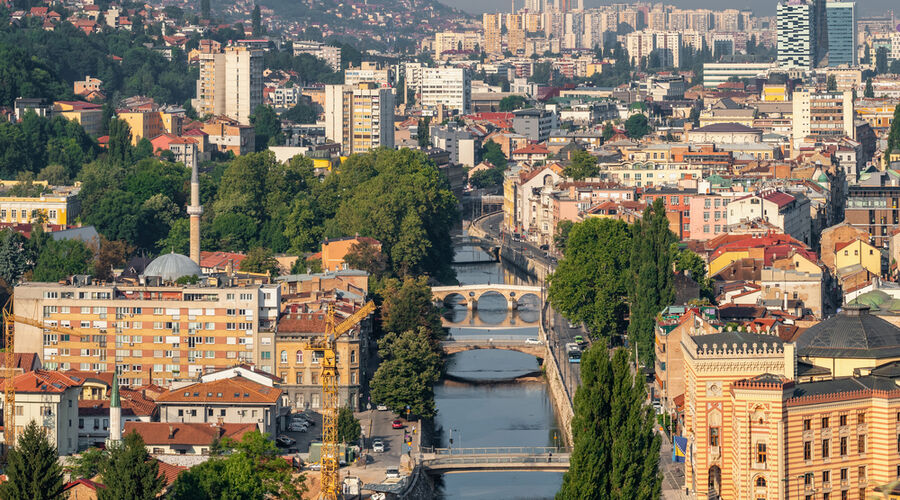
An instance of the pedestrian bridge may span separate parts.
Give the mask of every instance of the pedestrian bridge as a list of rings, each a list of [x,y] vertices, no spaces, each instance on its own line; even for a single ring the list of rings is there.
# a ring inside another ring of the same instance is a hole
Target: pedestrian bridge
[[[552,471],[563,472],[569,469],[570,450],[552,447],[499,447],[497,448],[423,448],[423,453],[421,457],[421,465],[430,472],[437,473],[468,472],[509,470],[540,471]]]
[[[449,355],[458,353],[464,351],[482,349],[493,349],[510,350],[525,353],[536,357],[542,359],[546,356],[546,348],[544,344],[526,344],[524,339],[504,340],[486,338],[475,340],[447,340],[441,342],[441,346],[444,352]]]
[[[506,299],[508,310],[516,309],[519,300],[526,296],[532,296],[537,299],[540,304],[542,300],[542,290],[540,286],[493,284],[471,284],[473,285],[431,287],[433,300],[440,308],[449,297],[458,297],[466,301],[467,309],[477,309],[477,304],[480,299],[487,294],[500,295]]]

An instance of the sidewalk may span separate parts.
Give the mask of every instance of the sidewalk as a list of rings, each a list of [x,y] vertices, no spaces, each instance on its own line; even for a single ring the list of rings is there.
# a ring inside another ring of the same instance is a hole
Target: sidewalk
[[[660,451],[660,456],[659,469],[662,476],[662,487],[661,498],[665,500],[687,500],[693,498],[685,494],[684,483],[684,464],[672,462],[672,444],[668,437],[662,432],[660,432],[662,440]]]

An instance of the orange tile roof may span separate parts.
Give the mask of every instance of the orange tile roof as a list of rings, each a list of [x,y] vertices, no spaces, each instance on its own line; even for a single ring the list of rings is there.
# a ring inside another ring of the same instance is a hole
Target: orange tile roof
[[[529,154],[533,155],[538,154],[542,154],[549,155],[550,151],[545,147],[541,145],[537,144],[527,144],[527,145],[512,152],[513,155],[518,154]]]
[[[188,469],[184,466],[183,466],[166,463],[167,462],[158,461],[158,477],[162,477],[164,480],[167,487],[174,483],[180,473]]]
[[[227,252],[216,251],[218,252],[201,251],[200,260],[200,266],[203,268],[224,268],[230,260],[235,269],[239,269],[242,261],[246,258],[246,254]]]
[[[36,370],[16,376],[13,380],[16,392],[25,393],[53,393],[60,394],[64,393],[67,389],[80,386],[81,382],[56,371]]]
[[[143,439],[146,445],[208,445],[216,438],[229,437],[235,439],[240,439],[246,433],[259,429],[255,423],[210,425],[206,423],[178,423],[125,421],[123,436],[136,431]]]
[[[170,390],[160,395],[157,399],[157,403],[255,403],[277,403],[283,390],[266,386],[241,377],[233,377],[231,378],[193,384],[182,388]]]

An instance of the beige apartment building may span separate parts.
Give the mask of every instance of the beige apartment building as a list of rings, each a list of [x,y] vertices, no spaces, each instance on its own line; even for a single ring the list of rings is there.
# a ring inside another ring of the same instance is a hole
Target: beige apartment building
[[[200,115],[225,115],[244,125],[250,125],[249,117],[263,101],[263,52],[240,46],[225,47],[224,53],[218,51],[218,47],[212,44],[201,45],[199,56],[200,74],[196,86],[196,97],[191,104]]]
[[[373,81],[354,85],[327,85],[325,92],[325,129],[327,138],[341,145],[343,154],[348,155],[367,152],[374,148],[383,147],[394,148],[394,133],[393,122],[394,104],[393,89],[383,88]]]
[[[280,288],[276,285],[227,286],[145,284],[130,285],[87,282],[83,284],[23,283],[15,288],[14,308],[16,314],[60,329],[72,329],[72,334],[44,330],[24,324],[17,324],[16,352],[37,352],[44,367],[50,369],[102,372],[116,370],[123,386],[153,383],[165,387],[174,379],[192,377],[243,362],[256,364],[262,371],[273,372],[274,328],[280,301]]]
[[[822,92],[805,90],[794,90],[792,100],[792,116],[793,124],[792,137],[795,142],[801,141],[810,136],[822,139],[833,139],[845,136],[855,140],[854,109],[854,99],[851,91],[837,92]]]

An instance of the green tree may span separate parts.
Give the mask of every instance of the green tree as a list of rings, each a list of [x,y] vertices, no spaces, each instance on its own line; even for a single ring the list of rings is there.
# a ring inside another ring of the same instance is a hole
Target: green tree
[[[42,282],[55,282],[73,275],[90,273],[93,255],[90,249],[80,240],[56,240],[50,239],[43,248],[37,259],[32,280]]]
[[[129,164],[131,160],[131,154],[132,146],[131,147],[132,136],[130,126],[123,120],[115,118],[110,121],[109,126],[108,157],[113,163],[123,167]]]
[[[350,269],[354,269],[363,270],[369,273],[371,279],[379,279],[383,277],[387,269],[387,261],[384,255],[378,246],[367,239],[364,239],[359,242],[352,245],[344,257],[344,261]]]
[[[300,103],[280,115],[285,120],[301,124],[310,124],[315,123],[318,118],[318,114],[312,106]]]
[[[418,121],[417,128],[417,137],[418,143],[421,148],[427,147],[430,145],[429,128],[431,119],[430,117],[426,117]]]
[[[7,228],[0,231],[0,277],[6,285],[12,287],[16,285],[25,272],[33,268],[35,264],[36,256],[33,248],[29,245],[27,240],[17,231]]]
[[[408,277],[401,281],[397,279],[389,279],[385,280],[381,289],[376,292],[383,301],[380,308],[382,331],[399,333],[424,327],[435,336],[443,336],[443,330],[440,314],[432,301],[431,290],[425,277],[413,278]]]
[[[291,500],[300,500],[306,491],[305,476],[293,477],[291,464],[279,456],[279,451],[272,441],[258,431],[252,431],[243,435],[240,441],[224,438],[217,447],[224,453],[181,473],[173,484],[169,494],[170,500],[264,500],[270,498],[281,498]]]
[[[96,279],[103,280],[109,280],[112,276],[112,270],[125,264],[129,255],[133,252],[133,248],[126,241],[109,241],[101,236],[94,261],[93,271],[93,275]]]
[[[635,114],[628,118],[625,123],[625,132],[628,137],[634,139],[640,139],[650,132],[650,128],[648,118],[642,114]]]
[[[499,107],[500,112],[511,112],[515,110],[521,109],[526,105],[526,100],[523,96],[517,95],[510,95],[500,100]]]
[[[408,405],[412,413],[421,417],[428,418],[435,416],[433,385],[439,380],[442,367],[441,352],[439,344],[428,328],[420,327],[415,330],[407,330],[401,334],[389,333],[379,340],[379,353],[383,360],[376,371],[371,383],[371,391],[373,400],[388,407],[395,412],[402,413]]]
[[[826,83],[826,90],[829,92],[836,92],[837,90],[837,84],[836,77],[834,74],[830,74],[827,78]]]
[[[869,98],[874,98],[874,91],[872,81],[872,79],[868,77],[865,84],[864,97]]]
[[[147,453],[144,441],[138,433],[132,432],[124,437],[123,442],[110,446],[108,459],[101,474],[104,487],[97,490],[99,500],[117,500],[121,499],[144,500],[155,500],[165,484],[163,479],[158,475],[158,462]]]
[[[615,134],[615,130],[611,122],[606,122],[603,127],[602,132],[602,137],[605,142],[610,140]]]
[[[580,180],[591,177],[596,177],[599,172],[598,162],[597,158],[586,151],[582,150],[577,150],[572,153],[571,162],[565,166],[563,172],[565,176],[576,180]]]
[[[887,73],[888,69],[888,47],[881,46],[876,50],[875,65],[875,74],[882,74]]]
[[[499,185],[503,183],[504,175],[503,170],[498,168],[488,168],[490,169],[481,170],[476,172],[469,177],[469,184],[473,187],[479,189]]]
[[[481,152],[482,159],[488,162],[498,169],[505,170],[509,164],[505,154],[503,153],[502,148],[499,144],[493,141],[487,141],[483,144]]]
[[[679,250],[676,244],[672,244],[673,255],[672,259],[675,271],[680,272],[689,271],[691,278],[695,280],[700,287],[701,297],[711,300],[713,299],[713,285],[712,281],[707,275],[706,263],[699,255],[688,249]]]
[[[889,154],[900,148],[900,104],[894,108],[896,109],[892,120],[887,143],[887,151]]]
[[[675,297],[673,281],[671,245],[675,242],[675,236],[670,230],[664,204],[658,197],[644,212],[642,219],[632,226],[631,278],[634,285],[629,287],[630,317],[628,328],[629,336],[636,347],[643,362],[650,363],[653,359],[652,342],[655,317],[665,307],[671,304]]]
[[[569,220],[560,220],[557,225],[554,237],[554,245],[557,250],[564,253],[566,248],[571,231],[575,223]]]
[[[618,349],[612,355],[601,345],[595,344],[584,355],[581,361],[581,384],[577,390],[574,403],[575,409],[572,425],[574,448],[570,461],[570,465],[556,498],[560,500],[580,499],[650,500],[659,498],[661,491],[661,478],[658,473],[660,438],[654,430],[654,420],[651,408],[643,403],[646,398],[641,372],[633,370],[629,362],[628,350]]]
[[[63,491],[63,470],[58,461],[57,449],[50,441],[45,430],[37,425],[36,420],[31,420],[18,437],[15,444],[9,451],[5,472],[8,480],[0,486],[0,496],[5,500],[56,500],[65,498]]]
[[[252,28],[252,32],[254,36],[260,36],[265,34],[265,30],[262,25],[261,14],[260,8],[258,4],[255,4],[252,13],[251,18]]]
[[[628,292],[630,276],[628,272],[630,239],[627,225],[620,220],[591,218],[572,227],[567,241],[565,255],[550,278],[548,297],[553,307],[571,321],[586,324],[593,336],[619,333],[624,327],[626,308],[624,298]]]
[[[70,460],[66,470],[74,480],[79,478],[90,479],[101,473],[104,469],[108,460],[108,455],[107,451],[99,448],[91,447],[84,451],[78,456],[73,456]]]
[[[359,420],[355,417],[351,408],[347,407],[341,407],[339,410],[337,424],[338,441],[342,443],[352,443],[358,440],[361,434],[361,426]]]
[[[241,261],[240,268],[241,271],[266,274],[271,277],[277,277],[280,273],[278,262],[270,251],[262,247],[255,247],[250,250],[245,258]]]
[[[283,138],[281,130],[281,122],[274,110],[270,106],[259,105],[249,119],[253,125],[256,136],[255,144],[258,152],[264,150],[269,146],[278,146],[283,142]]]

